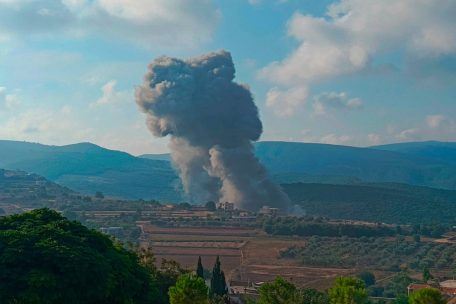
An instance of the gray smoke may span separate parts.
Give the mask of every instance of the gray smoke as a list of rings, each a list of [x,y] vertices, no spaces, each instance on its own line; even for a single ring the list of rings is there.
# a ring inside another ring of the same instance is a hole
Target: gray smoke
[[[270,180],[266,171],[254,155],[252,142],[257,141],[262,133],[262,125],[258,115],[258,111],[248,87],[234,82],[235,70],[230,53],[222,50],[199,57],[186,60],[167,57],[159,57],[150,64],[143,83],[136,91],[136,101],[142,111],[147,113],[147,126],[155,136],[162,137],[170,135],[171,139],[170,146],[172,160],[179,172],[185,191],[193,201],[227,201],[235,203],[239,208],[256,209],[264,205],[275,206],[284,209],[288,207],[289,200],[279,187]]]

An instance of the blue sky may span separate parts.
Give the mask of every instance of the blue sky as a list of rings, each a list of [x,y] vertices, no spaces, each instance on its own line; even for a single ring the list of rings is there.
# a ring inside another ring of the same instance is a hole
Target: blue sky
[[[167,139],[155,139],[145,127],[144,116],[138,111],[133,94],[135,86],[140,84],[148,63],[160,55],[182,57],[195,56],[222,48],[231,52],[237,69],[237,81],[249,84],[259,108],[264,127],[263,140],[282,140],[367,146],[384,143],[423,140],[456,141],[456,2],[451,0],[390,0],[376,1],[354,0],[330,1],[304,0],[58,0],[0,0],[0,138],[38,142],[57,145],[89,141],[107,147],[137,154],[167,151]]]

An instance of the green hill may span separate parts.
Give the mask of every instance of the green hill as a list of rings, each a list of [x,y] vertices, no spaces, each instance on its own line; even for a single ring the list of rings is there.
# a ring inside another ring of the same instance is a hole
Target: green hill
[[[135,157],[127,153],[105,149],[89,143],[85,143],[63,146],[49,146],[24,142],[0,141],[0,168],[15,170],[21,170],[41,175],[53,181],[85,194],[93,194],[98,190],[108,195],[118,197],[136,199],[140,198],[179,201],[180,199],[178,179],[168,161],[152,160]]]
[[[389,183],[371,183],[351,185],[317,184],[307,183],[283,184],[282,186],[292,201],[302,207],[307,214],[332,218],[361,220],[374,222],[395,223],[441,223],[452,224],[456,223],[456,191]]]
[[[271,175],[281,182],[293,182],[289,177],[294,175],[294,181],[312,182],[309,176],[317,176],[316,182],[326,182],[320,177],[327,176],[334,180],[335,177],[346,177],[350,177],[352,181],[340,182],[341,183],[352,183],[354,178],[369,182],[393,182],[449,189],[456,189],[456,166],[443,161],[397,152],[368,148],[361,148],[346,146],[306,143],[276,142],[260,142],[255,145],[257,157],[267,168]]]
[[[394,182],[448,189],[456,189],[456,143],[432,142],[410,143],[396,144],[366,148],[324,144],[289,142],[278,142],[267,141],[255,143],[255,154],[268,170],[273,179],[280,183],[292,183],[296,182],[342,184],[354,184],[362,181],[373,182]],[[146,154],[139,157],[157,160],[169,160],[169,154]]]
[[[428,141],[423,142],[416,142],[402,143],[392,144],[377,146],[372,147],[372,148],[389,151],[399,152],[411,155],[450,163],[454,165],[456,164],[456,142],[448,142]]]
[[[279,183],[294,183],[298,182],[324,184],[357,185],[364,182],[394,182],[456,190],[456,164],[451,163],[451,157],[433,157],[429,151],[433,149],[440,150],[445,143],[434,143],[423,153],[413,153],[402,144],[390,147],[366,148],[320,144],[280,142],[258,142],[255,146],[257,156],[266,167],[273,178]],[[85,194],[93,194],[98,190],[109,196],[133,199],[153,199],[178,202],[182,200],[181,188],[179,180],[169,161],[169,154],[149,155],[136,157],[124,152],[109,150],[90,143],[85,143],[63,146],[50,146],[32,143],[11,141],[0,141],[0,168],[13,170],[17,169],[41,175],[50,180]],[[387,151],[382,149],[398,149],[402,147],[399,151]],[[415,143],[411,146],[426,145]]]

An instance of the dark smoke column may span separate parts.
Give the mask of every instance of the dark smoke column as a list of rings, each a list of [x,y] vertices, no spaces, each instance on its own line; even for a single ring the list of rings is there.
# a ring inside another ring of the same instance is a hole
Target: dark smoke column
[[[203,202],[209,200],[234,202],[238,207],[254,210],[264,205],[274,206],[284,209],[288,208],[289,200],[279,187],[270,180],[266,171],[254,155],[252,142],[257,141],[262,133],[262,125],[258,115],[258,111],[248,87],[234,82],[235,70],[230,53],[225,51],[219,51],[199,57],[186,60],[167,57],[159,57],[150,64],[143,83],[136,91],[136,101],[142,111],[147,114],[147,125],[154,135],[160,137],[170,135],[171,139],[170,146],[173,163],[178,169],[185,190],[191,200]]]

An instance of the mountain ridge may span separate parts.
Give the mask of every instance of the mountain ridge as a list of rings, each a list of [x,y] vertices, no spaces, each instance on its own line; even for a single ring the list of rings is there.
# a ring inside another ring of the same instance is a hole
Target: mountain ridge
[[[85,194],[92,194],[99,190],[108,195],[132,199],[157,199],[163,201],[184,201],[181,185],[176,173],[168,160],[169,154],[148,155],[149,159],[134,156],[125,152],[107,149],[91,143],[80,143],[61,146],[51,146],[34,143],[0,140],[0,168],[21,170],[42,175],[46,178]],[[266,141],[255,143],[255,153],[267,169],[274,180],[279,183],[313,182],[333,184],[356,184],[370,182],[392,182],[446,189],[456,189],[456,166],[444,159],[436,159],[422,154],[416,155],[412,153],[383,150],[395,148],[396,144],[386,147],[368,147],[364,148],[336,145],[306,143]],[[425,146],[429,143],[421,143],[414,146]]]

